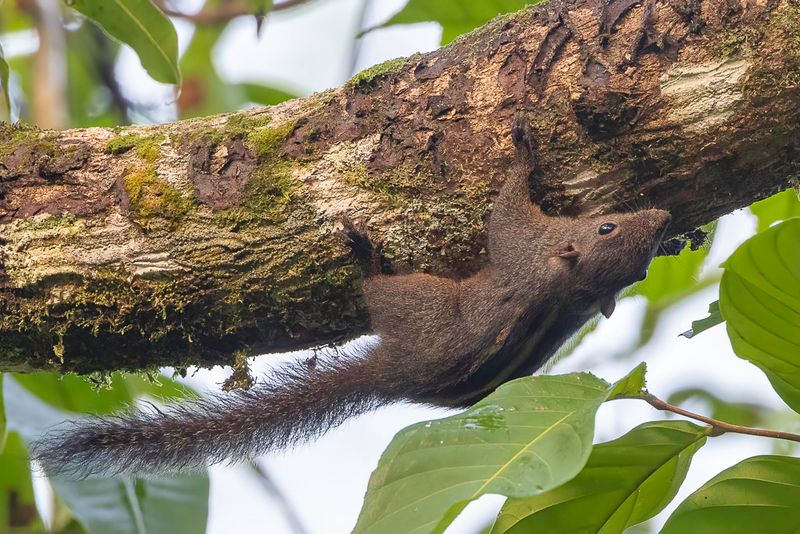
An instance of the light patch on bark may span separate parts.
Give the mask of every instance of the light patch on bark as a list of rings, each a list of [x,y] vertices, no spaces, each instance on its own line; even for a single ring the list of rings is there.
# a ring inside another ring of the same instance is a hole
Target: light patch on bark
[[[165,275],[170,275],[184,269],[172,259],[169,252],[155,252],[157,253],[142,254],[132,259],[128,268],[132,273],[133,277],[144,278],[159,278]]]
[[[380,134],[374,134],[363,138],[353,143],[340,143],[333,146],[317,161],[310,167],[296,169],[297,179],[307,184],[309,200],[319,214],[337,220],[346,212],[350,217],[357,216],[362,220],[369,219],[372,212],[380,212],[381,208],[371,194],[354,186],[351,182],[361,174],[366,175],[365,163],[378,148]]]
[[[122,214],[115,212],[102,222],[89,222],[69,216],[65,217],[43,214],[24,220],[15,221],[6,227],[2,237],[6,242],[2,251],[7,259],[6,269],[14,284],[19,287],[34,286],[45,278],[62,275],[92,276],[94,270],[101,268],[125,268],[131,277],[150,276],[180,269],[169,257],[169,252],[162,257],[153,241],[142,235]]]
[[[607,181],[604,176],[592,169],[586,169],[573,176],[569,176],[564,178],[562,183],[565,195],[580,196],[584,205],[584,215],[593,215],[599,213],[600,207],[594,201],[600,200],[612,196],[616,186]]]
[[[701,132],[724,123],[732,114],[743,95],[741,82],[749,66],[748,61],[741,59],[732,59],[719,62],[688,66],[675,66],[661,77],[661,93],[671,98],[672,110],[670,114],[671,119],[685,124],[688,131]]]
[[[76,266],[72,260],[64,257],[61,243],[72,239],[86,230],[84,221],[70,217],[64,217],[47,214],[39,214],[24,220],[17,220],[6,226],[2,234],[4,243],[0,249],[0,253],[5,259],[5,269],[16,287],[32,286],[46,277],[76,273]]]

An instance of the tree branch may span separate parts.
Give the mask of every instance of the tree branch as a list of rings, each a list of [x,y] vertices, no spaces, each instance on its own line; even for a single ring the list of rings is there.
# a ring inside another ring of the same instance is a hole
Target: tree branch
[[[310,2],[312,0],[286,0],[283,2],[272,4],[268,11],[261,13],[254,12],[252,4],[245,1],[227,2],[215,7],[205,7],[199,12],[195,14],[190,14],[168,7],[163,0],[157,0],[157,4],[159,8],[165,15],[183,19],[198,25],[213,25],[224,24],[235,18],[242,16],[263,16],[270,12],[290,9]]]
[[[720,435],[728,432],[749,435],[800,442],[800,435],[786,432],[755,428],[731,424],[698,414],[686,410],[668,403],[647,392],[643,392],[641,397],[631,397],[644,400],[656,409],[667,411],[706,423],[712,427],[714,432],[713,435]]]
[[[531,178],[532,197],[548,212],[575,215],[627,210],[627,206],[656,206],[673,212],[672,237],[790,186],[800,173],[800,4],[795,0],[741,4],[720,0],[686,2],[567,0],[542,4],[497,19],[442,49],[366,69],[340,88],[268,108],[146,127],[49,131],[20,127],[0,128],[0,370],[59,369],[81,371],[228,364],[242,351],[252,354],[324,345],[369,332],[357,263],[337,231],[345,217],[381,244],[382,264],[391,273],[421,271],[463,278],[486,262],[484,224],[494,196],[515,156],[509,132],[515,116],[527,115],[536,144],[536,168]]]

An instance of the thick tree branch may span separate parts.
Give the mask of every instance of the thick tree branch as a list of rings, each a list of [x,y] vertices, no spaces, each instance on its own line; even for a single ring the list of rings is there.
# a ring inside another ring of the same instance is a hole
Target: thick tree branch
[[[493,198],[514,155],[508,129],[519,112],[528,115],[537,141],[537,166],[532,175],[532,197],[548,211],[579,215],[656,205],[674,213],[673,234],[683,233],[790,185],[800,172],[800,6],[796,0],[615,1],[557,0],[498,19],[444,49],[366,70],[340,89],[250,112],[147,127],[44,132],[5,127],[0,154],[0,368],[80,370],[228,363],[238,354],[314,346],[355,336],[370,330],[361,299],[359,269],[336,230],[346,217],[382,245],[384,267],[393,272],[425,271],[453,275],[473,273],[483,262],[484,223]]]

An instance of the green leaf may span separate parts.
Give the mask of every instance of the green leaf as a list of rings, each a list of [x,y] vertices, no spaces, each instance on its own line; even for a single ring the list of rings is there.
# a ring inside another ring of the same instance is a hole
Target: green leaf
[[[247,101],[263,105],[274,105],[297,97],[297,95],[278,88],[250,83],[243,83],[238,85],[244,92]]]
[[[121,45],[109,37],[93,24],[83,24],[76,30],[67,32],[66,55],[68,78],[67,94],[69,107],[70,126],[80,128],[97,126],[112,127],[126,123],[126,117],[119,105],[124,103],[111,98],[98,98],[98,94],[107,94],[108,89],[103,78],[103,72],[113,66]]]
[[[693,321],[691,329],[679,334],[689,339],[723,322],[723,319],[719,307],[719,301],[715,301],[710,304],[708,310],[709,316],[705,318]]]
[[[750,206],[750,211],[757,217],[758,223],[758,232],[762,231],[769,227],[776,222],[782,221],[790,218],[800,216],[800,198],[797,190],[791,188],[761,201],[755,203]]]
[[[776,392],[784,401],[784,402],[796,412],[800,413],[800,388],[795,385],[784,380],[774,373],[764,369],[764,371],[773,388]]]
[[[21,437],[16,433],[10,433],[5,448],[0,456],[0,532],[44,532],[44,527],[38,514],[35,501],[27,452]]]
[[[719,304],[734,351],[740,357],[750,361],[781,383],[777,393],[796,411],[800,411],[797,401],[800,396],[800,218],[790,219],[759,233],[741,245],[723,265],[724,271],[721,283]]]
[[[78,481],[59,478],[50,479],[55,491],[81,523],[91,532],[129,534],[142,534],[163,532],[193,534],[206,531],[209,485],[207,477],[201,474],[174,476],[133,480],[116,477]]]
[[[606,400],[613,400],[623,398],[638,397],[641,392],[645,387],[646,381],[645,382],[647,366],[644,362],[633,369],[629,374],[613,384],[607,397]]]
[[[486,0],[466,2],[459,0],[410,0],[405,7],[382,26],[427,22],[438,22],[443,27],[442,44],[447,44],[458,36],[479,27],[500,14],[517,11],[527,5],[541,2],[543,0]]]
[[[488,493],[517,497],[527,497],[560,485],[575,476],[582,468],[591,450],[595,415],[599,406],[612,395],[626,395],[643,387],[643,366],[614,386],[589,374],[575,373],[569,375],[528,377],[509,382],[462,414],[410,426],[397,434],[384,453],[371,478],[355,533],[402,532],[408,534],[442,532],[470,501]]]
[[[178,45],[176,32],[171,22],[148,0],[72,0],[69,5],[92,20],[112,37],[132,47],[138,55],[143,66],[154,80],[166,83],[181,84],[181,76],[178,64]]]
[[[271,9],[273,4],[272,0],[249,0],[249,3],[252,7],[254,14],[262,14],[267,12]]]
[[[782,456],[757,456],[746,460],[720,473],[691,495],[673,512],[660,534],[683,534],[689,532],[701,532],[705,534],[757,533],[764,534],[797,532],[800,525],[800,459]]]
[[[208,478],[203,473],[189,475],[152,477],[145,479],[132,479],[125,477],[97,478],[77,481],[56,477],[50,479],[55,491],[87,531],[114,534],[143,534],[149,532],[166,532],[178,534],[192,534],[205,531],[208,511]],[[9,428],[19,433],[27,444],[33,441],[47,429],[63,422],[66,415],[39,399],[9,376],[5,380],[5,399],[8,412]]]
[[[547,492],[525,499],[509,499],[503,507],[491,533],[574,532],[619,533],[656,515],[673,499],[684,479],[694,454],[707,440],[707,429],[684,421],[648,422],[635,428],[617,440],[595,445],[584,469],[574,478],[565,484]]]
[[[0,120],[7,122],[10,122],[10,112],[11,106],[9,92],[9,66],[5,59],[5,55],[2,46],[0,46],[0,82],[2,85],[2,93],[4,101],[0,106]]]
[[[642,295],[647,298],[651,306],[664,307],[686,296],[697,286],[698,277],[708,253],[708,249],[704,247],[693,250],[687,246],[676,256],[663,256],[655,258],[648,269],[647,278],[636,286],[633,293]]]
[[[149,379],[134,375],[127,375],[117,372],[110,375],[108,384],[95,384],[85,377],[72,374],[62,375],[55,373],[40,372],[36,373],[15,375],[15,381],[45,402],[56,408],[80,413],[107,414],[128,407],[135,398],[144,395],[151,395],[158,398],[181,398],[194,395],[191,390],[171,380],[162,377]]]
[[[6,438],[7,431],[6,426],[6,416],[3,398],[3,373],[0,373],[0,451],[1,453],[4,449]]]

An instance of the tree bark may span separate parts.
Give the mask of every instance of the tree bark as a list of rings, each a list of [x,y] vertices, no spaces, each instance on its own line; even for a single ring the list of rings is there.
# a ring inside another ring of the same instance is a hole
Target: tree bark
[[[465,277],[485,263],[484,226],[493,198],[515,153],[508,132],[516,114],[526,114],[536,134],[538,161],[531,178],[532,198],[550,213],[580,215],[656,206],[673,212],[672,236],[690,233],[700,225],[791,185],[800,171],[800,9],[798,0],[556,0],[499,18],[437,52],[386,63],[363,72],[338,89],[270,108],[148,127],[43,131],[17,126],[3,128],[0,153],[0,369],[80,371],[227,364],[246,354],[324,345],[369,332],[369,321],[361,299],[359,266],[336,230],[347,217],[381,246],[384,269],[397,273],[420,271]]]

